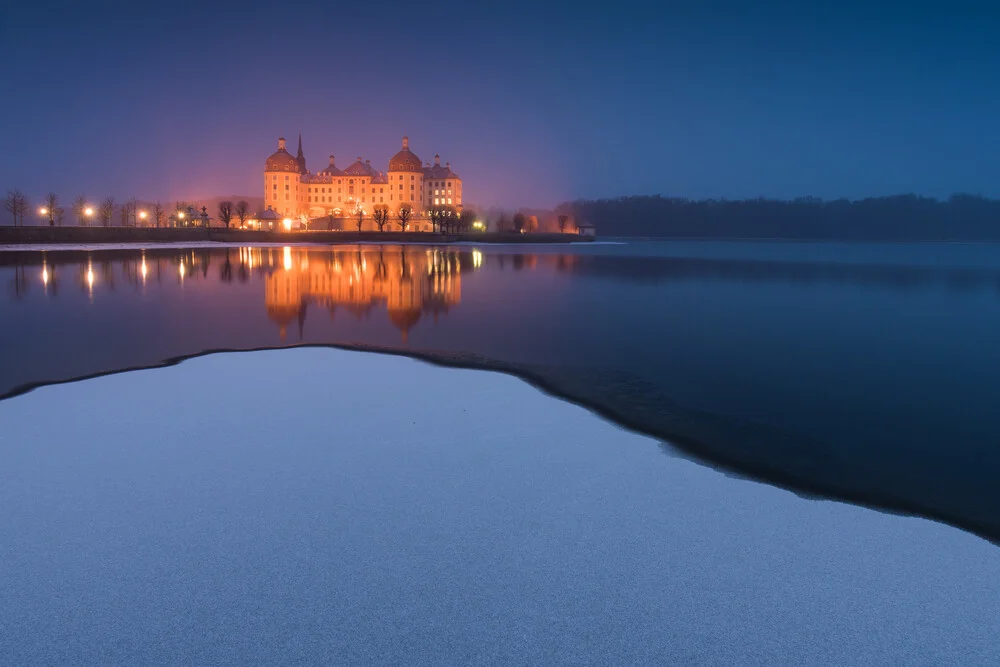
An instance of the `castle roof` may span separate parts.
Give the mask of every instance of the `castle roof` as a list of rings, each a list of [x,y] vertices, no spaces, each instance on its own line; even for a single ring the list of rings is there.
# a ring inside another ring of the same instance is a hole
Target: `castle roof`
[[[389,172],[422,172],[421,160],[409,149],[408,138],[403,136],[402,145],[402,149],[391,158],[389,164]]]
[[[432,179],[453,179],[462,180],[455,172],[451,170],[450,166],[444,166],[437,165],[433,166],[429,166],[422,169],[425,178]]]
[[[334,156],[330,155],[330,162],[328,166],[319,172],[320,175],[331,176],[339,176],[344,173],[334,165]]]
[[[265,171],[272,172],[300,172],[300,164],[294,157],[283,148],[278,150],[267,158],[265,165]]]
[[[356,161],[343,170],[342,175],[364,176],[377,177],[380,173],[372,167],[370,163],[364,161],[359,157]]]

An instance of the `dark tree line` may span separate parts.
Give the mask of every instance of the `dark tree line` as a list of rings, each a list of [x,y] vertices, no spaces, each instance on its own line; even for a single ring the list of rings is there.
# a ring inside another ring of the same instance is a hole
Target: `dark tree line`
[[[761,238],[847,240],[1000,240],[1000,201],[975,195],[955,194],[945,201],[911,194],[854,200],[825,200],[809,197],[790,200],[759,199],[737,200],[693,200],[655,196],[640,196],[598,200],[579,200],[560,205],[555,212],[560,215],[568,215],[578,224],[594,224],[601,236],[639,236],[705,238]]]

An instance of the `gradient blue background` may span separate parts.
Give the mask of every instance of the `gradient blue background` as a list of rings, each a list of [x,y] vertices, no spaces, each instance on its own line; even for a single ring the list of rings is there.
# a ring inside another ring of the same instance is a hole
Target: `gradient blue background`
[[[0,188],[20,187],[35,197],[53,188],[67,200],[78,193],[164,199],[259,193],[262,162],[279,137],[303,133],[310,169],[319,170],[333,151],[342,167],[361,154],[383,168],[405,134],[424,161],[438,151],[465,178],[470,203],[539,206],[573,198],[648,193],[694,197],[858,197],[906,192],[942,197],[957,191],[1000,195],[1000,11],[986,3],[897,4],[831,3],[824,9],[791,2],[617,3],[594,6],[580,2],[388,3],[100,3],[71,7],[49,2],[6,3],[0,11],[0,123],[5,131]]]

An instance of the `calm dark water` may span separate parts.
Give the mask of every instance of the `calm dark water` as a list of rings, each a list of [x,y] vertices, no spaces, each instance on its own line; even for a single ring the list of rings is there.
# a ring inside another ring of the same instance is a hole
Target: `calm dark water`
[[[330,344],[374,347],[515,372],[629,426],[667,438],[709,461],[805,492],[870,503],[938,518],[994,538],[1000,537],[1000,419],[996,376],[1000,361],[1000,246],[925,244],[906,245],[654,242],[536,248],[291,247],[21,252],[0,253],[0,394],[10,395],[29,386],[158,363],[211,350]],[[218,386],[218,392],[245,392],[249,400],[267,401],[268,378],[253,387]],[[351,377],[330,377],[330,394],[351,391]],[[386,378],[386,393],[371,400],[390,402],[392,378]],[[463,396],[440,396],[442,402],[459,406]]]

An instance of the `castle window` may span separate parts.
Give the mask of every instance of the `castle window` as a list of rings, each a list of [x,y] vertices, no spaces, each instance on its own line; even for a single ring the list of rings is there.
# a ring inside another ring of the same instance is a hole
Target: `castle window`
[[[452,185],[450,181],[448,182],[447,183],[447,187],[450,188],[452,187]]]

